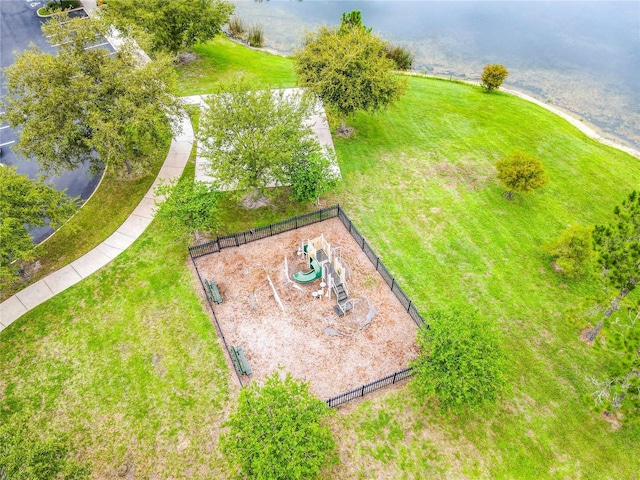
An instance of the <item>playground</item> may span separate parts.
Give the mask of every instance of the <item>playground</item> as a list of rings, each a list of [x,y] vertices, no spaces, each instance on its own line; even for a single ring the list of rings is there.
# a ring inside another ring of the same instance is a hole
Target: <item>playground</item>
[[[419,351],[415,342],[416,325],[337,217],[329,220],[198,258],[197,263],[202,279],[215,282],[213,295],[222,299],[214,307],[218,321],[229,346],[240,347],[242,371],[246,366],[251,373],[242,377],[244,383],[261,380],[280,367],[297,379],[310,383],[311,391],[321,398],[326,399],[406,368]]]

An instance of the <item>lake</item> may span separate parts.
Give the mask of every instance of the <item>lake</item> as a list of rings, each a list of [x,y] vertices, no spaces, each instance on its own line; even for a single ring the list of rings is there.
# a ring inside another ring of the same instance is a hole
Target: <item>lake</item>
[[[342,12],[357,10],[362,11],[363,23],[385,39],[409,47],[415,54],[414,69],[424,73],[475,81],[487,63],[503,63],[511,72],[504,86],[519,90],[567,111],[595,126],[608,138],[621,140],[628,145],[640,150],[640,1],[601,2],[587,1],[414,1],[395,0],[377,1],[276,0],[259,2],[247,0],[235,0],[236,14],[248,23],[255,23],[263,28],[267,47],[284,54],[290,53],[299,46],[305,31],[312,30],[321,24],[338,25]]]

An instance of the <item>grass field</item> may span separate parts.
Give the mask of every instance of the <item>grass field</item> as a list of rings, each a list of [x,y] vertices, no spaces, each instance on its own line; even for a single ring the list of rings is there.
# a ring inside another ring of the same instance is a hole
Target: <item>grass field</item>
[[[37,246],[35,252],[39,268],[30,275],[27,281],[3,290],[1,296],[3,300],[31,284],[77,259],[99,244],[116,230],[135,208],[151,186],[166,158],[171,140],[166,138],[166,142],[158,147],[157,153],[151,160],[147,174],[134,178],[127,178],[122,172],[115,169],[107,169],[98,188],[91,197],[68,222],[43,243]]]
[[[455,307],[474,308],[500,325],[509,357],[509,390],[497,405],[478,414],[444,415],[433,403],[416,401],[408,386],[400,386],[339,410],[331,419],[342,461],[326,478],[638,478],[640,430],[631,428],[616,430],[589,410],[587,377],[603,370],[607,361],[577,339],[581,325],[567,321],[564,313],[600,290],[594,279],[566,281],[555,275],[540,247],[571,223],[602,223],[640,179],[640,160],[594,142],[546,110],[503,93],[487,94],[474,87],[441,80],[410,78],[407,94],[395,109],[375,116],[359,114],[349,122],[357,131],[350,139],[334,138],[344,181],[324,202],[341,204],[420,310]],[[157,222],[128,250],[100,272],[22,317],[0,334],[0,422],[18,422],[46,437],[68,432],[78,458],[91,466],[95,478],[132,475],[136,478],[227,478],[227,472],[216,446],[218,431],[238,392],[203,304],[199,301],[189,267],[186,240],[173,233],[171,227]],[[182,93],[199,93],[231,71],[263,72],[262,82],[282,85],[292,72],[289,60],[241,50],[225,41],[198,49],[206,52],[208,65],[201,62],[197,75],[183,75]],[[539,192],[507,201],[495,179],[494,165],[500,156],[518,149],[537,154],[549,172],[550,184]],[[284,195],[271,206],[249,212],[229,198],[222,199],[224,233],[282,219],[308,210],[307,206],[287,203]],[[192,163],[184,175],[194,175]]]

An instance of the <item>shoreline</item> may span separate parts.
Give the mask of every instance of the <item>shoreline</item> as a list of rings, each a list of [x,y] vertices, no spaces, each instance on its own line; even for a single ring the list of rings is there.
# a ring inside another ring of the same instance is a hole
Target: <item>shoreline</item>
[[[622,151],[640,159],[640,151],[626,144],[620,139],[607,138],[602,130],[596,126],[574,116],[575,113],[544,102],[525,92],[511,88],[500,87],[500,90],[535,104],[559,116],[571,124],[590,138],[595,140],[605,145]],[[253,50],[262,52],[273,55],[284,57],[290,57],[291,55],[268,46],[260,47],[253,47],[249,45],[243,40],[236,38],[225,32],[226,37],[232,41]],[[421,73],[417,71],[397,71],[396,73],[403,75],[447,80],[446,76],[433,75],[429,74]],[[478,86],[478,82],[466,79],[455,78],[449,80]]]

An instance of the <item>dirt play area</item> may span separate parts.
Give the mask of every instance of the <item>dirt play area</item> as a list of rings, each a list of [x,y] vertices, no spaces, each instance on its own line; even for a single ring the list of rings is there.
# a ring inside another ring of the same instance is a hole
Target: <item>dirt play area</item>
[[[243,377],[243,382],[262,380],[280,366],[294,377],[309,383],[311,391],[322,399],[327,399],[405,368],[418,353],[415,337],[417,327],[338,218],[333,219],[202,257],[196,260],[202,278],[216,281],[224,303],[214,306],[217,318],[229,345],[242,346],[253,374]],[[305,284],[292,281],[294,272],[309,272],[310,265],[300,244],[320,237],[330,244],[333,257],[341,259],[349,298],[353,303],[353,309],[340,317],[333,309],[337,302],[335,292],[320,278]]]

